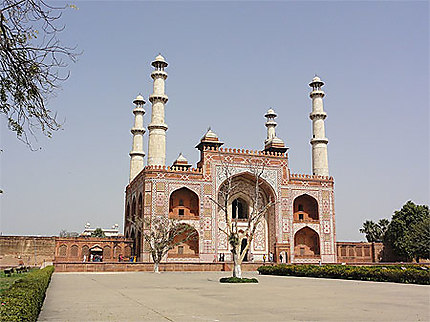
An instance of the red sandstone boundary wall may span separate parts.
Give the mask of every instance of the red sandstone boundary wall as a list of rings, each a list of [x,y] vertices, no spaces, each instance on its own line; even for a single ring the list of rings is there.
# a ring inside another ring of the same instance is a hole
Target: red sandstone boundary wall
[[[93,262],[89,263],[77,262],[54,262],[55,272],[121,272],[144,271],[151,272],[154,268],[154,263],[134,263],[128,262],[106,263]],[[232,271],[232,263],[179,263],[161,263],[159,267],[160,271]],[[256,271],[258,267],[262,265],[262,263],[246,263],[242,264],[242,271]]]
[[[19,265],[34,265],[39,266],[46,262],[51,262],[54,260],[55,248],[55,237],[27,236],[0,236],[0,267],[2,268],[11,267]]]

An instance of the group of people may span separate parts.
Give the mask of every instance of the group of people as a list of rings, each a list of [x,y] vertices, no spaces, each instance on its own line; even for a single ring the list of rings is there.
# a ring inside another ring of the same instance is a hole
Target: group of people
[[[264,261],[264,264],[268,258],[268,263],[269,262],[273,262],[274,260],[274,254],[271,252],[269,252],[268,257],[267,259],[267,257],[265,253],[263,256],[263,263]],[[281,256],[281,262],[282,260],[282,254]]]
[[[275,260],[275,258],[273,252],[269,252],[269,254],[264,254],[263,257],[263,262],[266,263],[266,261],[269,262],[274,262]],[[225,255],[224,253],[220,253],[218,257],[218,261],[220,262],[224,262],[225,260]],[[285,258],[283,252],[281,252],[279,256],[279,259],[281,263],[283,263]],[[248,258],[252,263],[253,259],[252,254],[249,254],[249,258]],[[215,262],[216,260],[216,255],[214,261]],[[286,257],[286,252],[285,255]]]
[[[103,255],[91,254],[90,253],[89,260],[87,261],[92,262],[102,262],[103,260]],[[87,260],[87,255],[84,255],[83,258],[83,262],[86,262]]]

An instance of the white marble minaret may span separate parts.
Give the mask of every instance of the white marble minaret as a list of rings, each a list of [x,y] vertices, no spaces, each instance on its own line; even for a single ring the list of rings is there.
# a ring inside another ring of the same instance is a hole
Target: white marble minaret
[[[165,81],[168,76],[164,69],[168,64],[160,53],[151,64],[155,69],[151,74],[153,81],[153,93],[149,96],[149,100],[152,104],[151,122],[148,126],[149,133],[148,154],[148,165],[158,165],[165,166],[166,148],[166,132],[168,128],[164,121],[164,115],[165,117],[164,109],[168,99],[167,95],[165,93]]]
[[[267,119],[265,125],[267,128],[267,137],[265,141],[264,140],[265,146],[265,151],[277,152],[281,152],[284,153],[288,149],[285,145],[283,141],[279,138],[276,135],[275,127],[277,126],[277,121],[276,123],[275,119],[277,115],[274,110],[270,108],[265,115]]]
[[[133,102],[135,105],[133,112],[135,116],[135,120],[133,128],[131,130],[133,137],[132,150],[129,154],[131,158],[130,161],[130,182],[134,179],[139,172],[143,169],[144,165],[144,160],[145,153],[143,149],[143,137],[145,130],[143,124],[143,117],[145,113],[143,106],[145,102],[142,96],[139,94]]]
[[[326,94],[320,89],[324,84],[318,76],[315,76],[309,84],[312,89],[310,96],[312,100],[312,112],[309,114],[313,124],[313,136],[310,142],[312,146],[312,170],[314,175],[329,176],[327,146],[328,140],[325,136],[325,126],[324,121],[327,116],[323,109],[323,98]]]

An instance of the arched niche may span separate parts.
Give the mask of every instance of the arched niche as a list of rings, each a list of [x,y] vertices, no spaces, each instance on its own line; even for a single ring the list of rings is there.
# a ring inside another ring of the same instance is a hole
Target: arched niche
[[[173,240],[174,247],[168,252],[168,257],[173,258],[182,258],[199,257],[199,235],[196,229],[186,224],[183,224],[178,227],[180,233],[175,236]]]
[[[315,221],[319,220],[318,201],[310,195],[304,194],[295,198],[293,204],[293,213],[294,221],[298,222]]]
[[[139,194],[138,203],[138,207],[137,214],[139,218],[143,218],[143,198],[142,193]]]
[[[249,215],[249,205],[247,201],[240,197],[236,198],[232,201],[232,218],[234,219],[243,220],[247,220]]]
[[[170,196],[169,203],[169,217],[173,218],[184,219],[198,219],[199,215],[199,199],[196,193],[185,187],[179,189],[174,191]]]
[[[320,240],[317,232],[312,229],[308,227],[305,227],[296,232],[294,239],[294,249],[295,257],[300,258],[304,258],[309,257],[311,258],[320,256]]]

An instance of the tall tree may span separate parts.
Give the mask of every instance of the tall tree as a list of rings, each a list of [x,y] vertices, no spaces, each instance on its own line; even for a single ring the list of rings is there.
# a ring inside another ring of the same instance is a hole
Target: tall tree
[[[385,234],[384,242],[392,248],[396,255],[406,260],[425,258],[429,259],[430,253],[429,211],[429,207],[426,205],[417,205],[411,201],[407,201],[400,210],[395,211],[391,221]]]
[[[378,224],[370,220],[366,220],[363,224],[363,227],[359,229],[360,232],[365,234],[365,236],[368,242],[380,242],[381,240],[381,229]]]
[[[222,232],[226,234],[233,260],[233,277],[242,278],[242,272],[241,265],[247,253],[254,238],[257,227],[264,217],[269,209],[275,204],[274,200],[269,200],[265,201],[262,195],[262,186],[264,182],[262,178],[265,168],[264,163],[256,161],[249,166],[248,174],[250,175],[253,188],[251,193],[247,196],[251,203],[250,207],[252,210],[249,214],[246,220],[246,226],[242,226],[238,225],[239,215],[233,216],[231,203],[234,196],[240,192],[243,193],[239,188],[235,181],[234,172],[234,168],[221,157],[222,163],[222,177],[225,179],[219,191],[219,195],[217,200],[211,199],[218,207],[223,214],[224,220],[226,224],[225,228],[219,227]]]
[[[52,133],[60,128],[61,124],[56,120],[56,114],[49,110],[47,106],[48,99],[54,94],[62,82],[70,76],[67,69],[68,63],[76,61],[76,48],[63,45],[59,38],[59,34],[64,30],[64,26],[60,24],[62,13],[69,6],[54,6],[42,0],[1,0],[0,9],[0,113],[6,116],[9,129],[16,132],[17,137],[31,147],[37,133],[41,133],[50,138]]]

